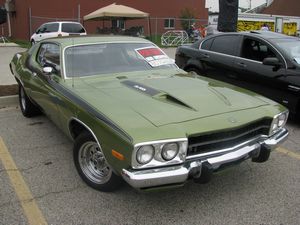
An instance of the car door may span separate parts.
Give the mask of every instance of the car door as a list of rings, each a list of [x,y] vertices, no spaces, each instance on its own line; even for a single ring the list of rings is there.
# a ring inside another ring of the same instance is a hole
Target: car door
[[[238,53],[238,49],[241,41],[241,36],[237,34],[229,34],[231,35],[225,34],[227,35],[222,35],[210,38],[202,42],[199,47],[201,52],[203,53],[204,57],[201,58],[202,66],[204,67],[205,75],[219,80],[226,81],[230,77],[235,76],[234,65],[235,59]]]
[[[60,121],[57,104],[59,103],[59,97],[54,87],[53,82],[61,82],[60,67],[60,48],[57,44],[51,43],[42,43],[35,58],[31,58],[29,63],[30,63],[31,78],[30,79],[30,95],[33,100],[40,106],[45,114],[55,123],[59,126],[60,125]],[[54,70],[50,73],[45,73],[43,69],[46,67],[50,67]]]
[[[287,104],[288,100],[286,96],[286,92],[288,84],[286,81],[285,77],[287,66],[285,61],[281,54],[268,42],[259,38],[249,36],[245,35],[243,39],[241,50],[235,62],[235,66],[238,76],[236,79],[236,84],[243,87],[251,90],[255,92],[259,93],[276,101],[285,105]],[[277,67],[263,64],[263,60],[270,57],[277,58],[282,65],[283,66]]]
[[[36,40],[37,42],[47,38],[56,37],[58,36],[59,27],[59,23],[47,23],[49,24],[45,24],[40,28],[38,30],[36,36]]]

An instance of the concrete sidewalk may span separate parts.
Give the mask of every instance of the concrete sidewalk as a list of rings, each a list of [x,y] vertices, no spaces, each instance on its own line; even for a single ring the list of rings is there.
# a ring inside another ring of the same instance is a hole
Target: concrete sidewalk
[[[16,82],[10,71],[9,66],[9,64],[13,57],[16,53],[25,51],[27,49],[21,48],[17,45],[12,45],[12,43],[8,43],[6,44],[1,44],[0,47],[0,85],[7,85],[16,84]]]

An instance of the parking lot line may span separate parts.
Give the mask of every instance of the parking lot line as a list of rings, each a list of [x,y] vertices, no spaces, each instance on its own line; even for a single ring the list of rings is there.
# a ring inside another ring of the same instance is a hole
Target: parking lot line
[[[44,217],[31,193],[16,165],[7,148],[2,138],[0,136],[0,162],[1,160],[5,170],[6,170],[9,177],[11,183],[15,191],[24,211],[24,213],[27,218],[29,224],[32,225],[46,225],[47,223]]]
[[[285,154],[293,158],[300,160],[300,154],[295,153],[282,147],[278,147],[276,150],[281,153]]]

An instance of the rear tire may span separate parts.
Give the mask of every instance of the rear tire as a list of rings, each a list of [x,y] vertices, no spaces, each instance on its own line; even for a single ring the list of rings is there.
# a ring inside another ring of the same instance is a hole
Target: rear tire
[[[21,111],[23,115],[24,116],[29,118],[37,115],[40,114],[40,111],[38,107],[32,103],[32,102],[26,94],[24,89],[22,85],[19,85],[19,103]]]
[[[111,192],[117,189],[121,186],[123,180],[113,172],[112,168],[108,164],[103,153],[101,148],[89,132],[83,132],[75,139],[73,155],[75,165],[78,172],[83,181],[91,187],[99,191],[107,192]]]

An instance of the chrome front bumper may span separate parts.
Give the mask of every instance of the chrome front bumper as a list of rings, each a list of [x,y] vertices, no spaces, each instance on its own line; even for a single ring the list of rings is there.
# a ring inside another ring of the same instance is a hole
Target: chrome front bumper
[[[146,189],[183,184],[189,177],[199,178],[204,171],[210,170],[212,172],[220,169],[224,166],[240,162],[250,158],[254,158],[258,156],[261,151],[270,151],[277,147],[281,143],[287,139],[288,133],[287,129],[281,128],[277,133],[265,140],[244,145],[239,145],[227,150],[216,151],[219,153],[212,152],[209,154],[204,154],[191,157],[187,157],[186,162],[180,165],[165,167],[140,170],[130,170],[122,169],[122,176],[126,182],[135,188],[140,189]]]

